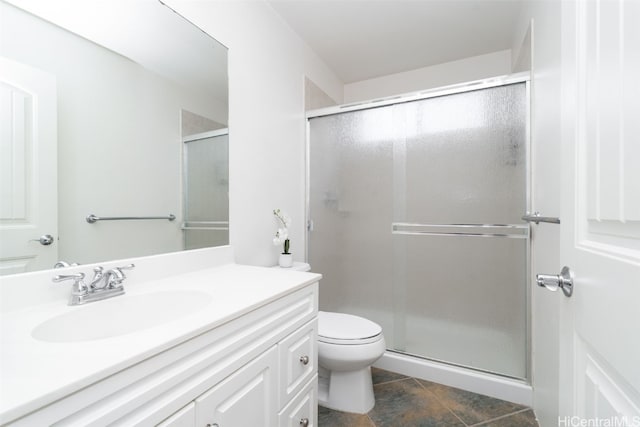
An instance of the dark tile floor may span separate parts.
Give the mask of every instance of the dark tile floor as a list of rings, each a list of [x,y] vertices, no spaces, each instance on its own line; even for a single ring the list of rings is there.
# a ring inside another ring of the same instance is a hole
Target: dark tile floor
[[[538,427],[532,410],[527,407],[427,381],[405,376],[384,370],[372,368],[376,405],[370,412],[364,415],[344,413],[319,406],[318,427],[429,427],[452,426],[515,427]]]

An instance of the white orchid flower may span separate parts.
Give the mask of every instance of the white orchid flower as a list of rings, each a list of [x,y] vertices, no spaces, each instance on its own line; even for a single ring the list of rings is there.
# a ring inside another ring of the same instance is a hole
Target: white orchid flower
[[[274,245],[276,245],[283,244],[288,238],[288,230],[284,228],[279,228],[273,240]]]
[[[274,245],[284,244],[284,253],[289,255],[289,249],[288,228],[291,223],[291,219],[287,216],[279,209],[274,209],[273,213],[283,226],[278,229],[273,240]]]

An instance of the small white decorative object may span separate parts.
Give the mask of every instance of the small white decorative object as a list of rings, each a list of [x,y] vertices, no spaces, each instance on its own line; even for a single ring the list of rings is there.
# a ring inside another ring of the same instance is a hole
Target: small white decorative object
[[[279,257],[279,266],[284,268],[288,268],[292,267],[293,263],[293,258],[292,254],[286,254],[282,253]]]
[[[288,227],[291,222],[290,218],[285,215],[280,209],[274,209],[273,213],[279,221],[281,226],[278,229],[273,240],[274,245],[278,245],[283,244],[283,251],[279,258],[279,266],[287,268],[293,266],[293,259],[292,255],[289,251],[290,243],[288,236]]]

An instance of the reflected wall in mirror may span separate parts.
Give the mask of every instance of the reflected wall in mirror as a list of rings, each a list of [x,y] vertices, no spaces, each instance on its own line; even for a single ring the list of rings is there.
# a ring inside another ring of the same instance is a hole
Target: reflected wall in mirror
[[[128,2],[72,1],[61,10],[51,2],[0,1],[0,122],[0,275],[52,268],[58,260],[83,264],[170,252],[198,247],[228,244],[228,93],[226,48],[158,1]],[[101,217],[175,216],[176,220],[107,220],[88,223],[85,218],[91,214]],[[48,245],[40,236],[53,235],[53,243]]]

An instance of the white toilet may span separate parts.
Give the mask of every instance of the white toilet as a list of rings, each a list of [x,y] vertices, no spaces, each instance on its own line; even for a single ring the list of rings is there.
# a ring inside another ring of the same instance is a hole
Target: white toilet
[[[386,349],[386,345],[381,327],[377,324],[364,318],[347,314],[320,311],[318,315],[318,345],[319,387],[318,398],[320,405],[333,409],[347,412],[366,413],[372,409],[375,403],[371,374],[371,365],[381,357]]]
[[[371,365],[381,357],[386,349],[386,345],[381,327],[377,324],[364,318],[347,314],[320,311],[318,315],[318,348],[319,382],[318,399],[320,405],[337,410],[356,413],[366,413],[372,409],[375,403],[371,375]],[[294,263],[293,270],[304,271],[310,271],[309,263]]]

